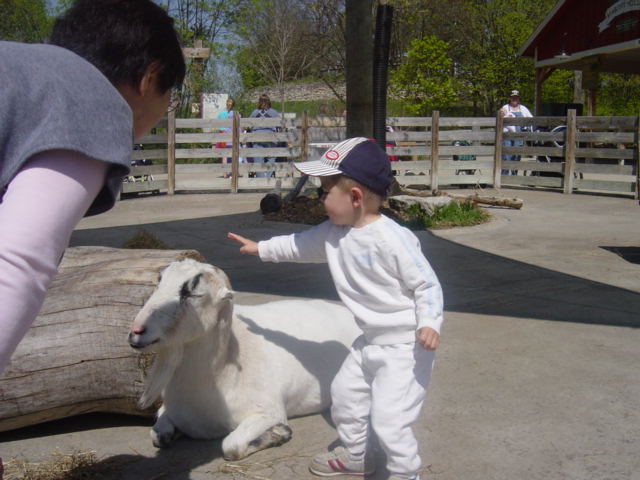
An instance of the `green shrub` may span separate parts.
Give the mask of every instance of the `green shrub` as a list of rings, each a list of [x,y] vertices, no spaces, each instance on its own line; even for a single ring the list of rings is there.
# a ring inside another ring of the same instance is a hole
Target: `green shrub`
[[[451,202],[450,204],[436,208],[430,216],[417,204],[410,206],[404,211],[405,217],[403,224],[411,229],[433,229],[475,225],[483,223],[489,220],[490,216],[473,202],[466,202],[461,204],[457,202]]]

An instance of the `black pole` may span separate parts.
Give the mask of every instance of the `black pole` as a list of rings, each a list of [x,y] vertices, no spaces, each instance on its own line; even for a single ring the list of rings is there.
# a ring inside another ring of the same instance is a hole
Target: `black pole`
[[[374,131],[374,137],[379,146],[385,150],[385,146],[386,128],[385,130],[388,66],[390,41],[392,22],[393,8],[385,2],[381,1],[377,7],[374,50],[373,89],[373,103],[374,117],[373,121]]]

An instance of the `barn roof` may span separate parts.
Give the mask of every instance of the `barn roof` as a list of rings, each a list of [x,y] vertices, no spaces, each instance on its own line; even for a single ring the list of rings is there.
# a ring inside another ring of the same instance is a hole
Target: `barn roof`
[[[640,73],[640,0],[559,0],[554,7],[519,51],[519,55],[534,58],[536,68],[549,67],[573,70],[594,70],[604,72],[627,73]]]

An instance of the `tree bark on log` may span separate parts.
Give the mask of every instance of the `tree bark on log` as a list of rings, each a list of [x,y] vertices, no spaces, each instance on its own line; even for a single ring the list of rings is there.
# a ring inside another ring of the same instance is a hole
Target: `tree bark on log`
[[[130,348],[126,338],[132,321],[157,284],[160,273],[169,263],[189,257],[205,261],[198,252],[187,250],[147,250],[115,249],[103,247],[76,247],[67,249],[56,276],[48,292],[39,315],[12,357],[10,364],[0,378],[0,432],[84,413],[95,412],[121,413],[149,416],[155,414],[155,409],[141,410],[136,403],[143,390],[144,374],[153,361],[153,355],[140,355]]]
[[[522,199],[515,198],[493,197],[479,196],[478,194],[468,195],[459,195],[451,194],[437,190],[433,191],[426,191],[410,189],[403,189],[401,193],[408,195],[422,197],[445,196],[450,197],[463,202],[473,202],[478,204],[482,204],[494,206],[499,206],[517,209],[521,209],[524,203]]]

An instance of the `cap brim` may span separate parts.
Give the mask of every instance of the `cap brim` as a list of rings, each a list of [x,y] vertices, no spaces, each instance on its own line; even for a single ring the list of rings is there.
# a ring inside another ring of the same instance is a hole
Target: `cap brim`
[[[294,163],[294,167],[304,174],[311,176],[328,176],[340,174],[343,172],[336,168],[328,166],[328,165],[320,160],[316,160],[314,161],[305,162],[299,163]]]

